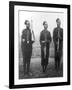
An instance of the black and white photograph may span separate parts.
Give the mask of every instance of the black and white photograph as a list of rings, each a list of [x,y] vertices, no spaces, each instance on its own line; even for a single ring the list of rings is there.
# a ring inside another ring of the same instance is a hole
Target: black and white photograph
[[[37,4],[31,3],[33,4],[22,3],[21,2],[19,6],[19,2],[17,3],[11,2],[11,4],[13,7],[13,9],[11,9],[13,13],[9,12],[13,15],[10,16],[13,17],[14,20],[10,19],[13,23],[14,21],[14,25],[10,26],[14,29],[14,50],[14,77],[13,81],[14,85],[30,85],[35,84],[35,85],[48,83],[50,84],[57,83],[68,82],[68,83],[65,84],[69,84],[69,64],[70,64],[68,58],[68,40],[67,42],[69,29],[69,14],[68,9],[69,11],[69,4],[68,6],[64,5],[64,6],[60,5],[56,7],[53,7],[56,5],[48,4]],[[60,7],[62,6],[62,8]],[[11,24],[13,24],[12,22]]]
[[[37,78],[46,77],[44,78],[49,77],[47,78],[52,77],[63,77],[63,21],[64,23],[63,17],[64,19],[63,13],[59,12],[61,13],[53,12],[40,12],[34,11],[36,12],[32,11],[19,11],[19,38],[18,36],[19,40],[19,79],[30,78]]]

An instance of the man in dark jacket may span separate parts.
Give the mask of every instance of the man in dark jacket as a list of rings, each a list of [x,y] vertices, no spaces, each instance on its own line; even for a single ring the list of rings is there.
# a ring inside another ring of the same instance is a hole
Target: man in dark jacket
[[[23,62],[24,70],[24,74],[28,73],[26,74],[32,74],[29,72],[30,66],[30,61],[32,53],[32,43],[35,41],[32,41],[32,36],[30,28],[30,24],[28,20],[25,21],[26,29],[25,28],[22,32],[21,41],[21,45],[23,58]]]
[[[41,52],[41,63],[43,71],[44,72],[45,72],[48,64],[49,54],[49,50],[51,39],[51,35],[49,31],[47,30],[48,26],[47,22],[45,21],[43,22],[44,30],[42,30],[40,34],[40,38]]]
[[[57,17],[56,24],[57,22],[57,26],[58,27],[54,28],[53,34],[53,38],[55,49],[55,66],[56,70],[59,70],[60,66],[60,62],[62,54],[63,42],[63,29],[60,27],[61,23],[60,19],[58,18]]]

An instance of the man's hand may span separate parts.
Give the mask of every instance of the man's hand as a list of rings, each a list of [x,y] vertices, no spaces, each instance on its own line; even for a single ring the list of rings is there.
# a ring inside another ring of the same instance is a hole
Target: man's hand
[[[27,41],[27,45],[29,42],[30,41]]]
[[[50,40],[46,40],[48,41],[42,41],[42,43],[50,43]]]
[[[23,42],[25,42],[25,39],[22,39]]]
[[[42,43],[45,43],[45,41],[42,41]]]

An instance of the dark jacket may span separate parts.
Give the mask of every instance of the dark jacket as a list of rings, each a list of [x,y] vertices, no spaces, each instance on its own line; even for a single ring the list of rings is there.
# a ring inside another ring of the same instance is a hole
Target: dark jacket
[[[23,55],[27,56],[31,56],[32,52],[32,43],[33,43],[32,39],[31,30],[29,29],[24,29],[22,33],[21,40],[21,46],[23,54]],[[28,35],[28,39],[27,41],[27,37]],[[26,42],[29,41],[29,43]]]
[[[51,41],[51,35],[49,31],[47,30],[43,30],[40,34],[40,45],[43,46],[46,44],[47,45],[49,45]],[[46,41],[46,43],[42,43],[42,41]]]
[[[53,39],[55,47],[57,47],[58,38],[59,40],[59,50],[61,50],[63,46],[63,29],[61,27],[59,30],[59,38],[58,36],[58,28],[56,27],[53,32]]]
[[[48,63],[49,52],[49,48],[51,40],[51,35],[49,31],[47,30],[43,30],[40,34],[40,39],[41,51],[41,65],[47,65]],[[46,48],[46,54],[45,56],[44,45]],[[45,43],[41,42],[44,41],[45,41]]]

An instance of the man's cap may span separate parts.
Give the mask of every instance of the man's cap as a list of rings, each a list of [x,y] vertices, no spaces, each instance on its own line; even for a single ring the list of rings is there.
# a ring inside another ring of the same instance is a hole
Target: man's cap
[[[25,24],[26,26],[27,22],[29,22],[29,20],[25,20],[24,24]]]
[[[57,22],[61,19],[57,18],[56,21]]]
[[[43,24],[44,26],[46,22],[47,24],[47,21],[44,21]]]

